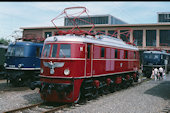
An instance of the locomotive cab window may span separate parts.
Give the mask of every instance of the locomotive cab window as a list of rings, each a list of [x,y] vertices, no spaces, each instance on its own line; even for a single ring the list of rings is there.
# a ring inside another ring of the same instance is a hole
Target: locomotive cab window
[[[118,51],[119,50],[115,49],[115,58],[118,58]]]
[[[6,56],[24,56],[24,47],[19,47],[21,46],[16,47],[12,46],[9,46],[7,51]]]
[[[153,58],[154,59],[158,59],[160,55],[159,54],[155,54]]]
[[[56,57],[57,55],[57,49],[58,45],[57,44],[53,44],[52,51],[52,56],[50,57]]]
[[[12,56],[14,53],[14,47],[9,46],[7,51],[6,56]]]
[[[36,57],[40,57],[40,47],[37,47],[36,50]]]
[[[24,56],[24,47],[16,47],[15,50],[15,56]]]
[[[103,57],[104,59],[105,53],[105,48],[103,46],[101,49],[101,57]]]
[[[87,57],[89,60],[90,56],[91,50],[91,45],[88,44],[87,49]]]
[[[44,48],[43,55],[43,57],[49,57],[50,52],[51,44],[46,44]]]
[[[71,45],[69,44],[60,44],[60,46],[59,57],[63,58],[64,56],[64,58],[67,57],[71,57]]]

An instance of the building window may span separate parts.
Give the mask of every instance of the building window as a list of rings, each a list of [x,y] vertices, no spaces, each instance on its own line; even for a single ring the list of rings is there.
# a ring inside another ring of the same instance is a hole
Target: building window
[[[101,57],[104,57],[105,55],[105,48],[103,47],[101,47]]]
[[[129,30],[120,30],[120,37],[123,41],[127,42],[131,41],[129,40],[130,38]]]
[[[45,38],[47,38],[51,36],[52,36],[52,32],[45,32]]]
[[[108,30],[108,34],[109,36],[113,36],[113,37],[117,38],[117,32],[113,30]]]
[[[156,46],[156,30],[147,30],[146,33],[146,46]]]
[[[97,33],[97,35],[105,35],[105,31],[103,30],[99,31],[101,30],[96,31]]]
[[[170,22],[170,14],[158,14],[158,22]]]
[[[170,46],[170,30],[160,30],[160,46]]]
[[[143,38],[143,30],[134,30],[133,33],[134,40],[134,44],[137,46],[142,46]]]

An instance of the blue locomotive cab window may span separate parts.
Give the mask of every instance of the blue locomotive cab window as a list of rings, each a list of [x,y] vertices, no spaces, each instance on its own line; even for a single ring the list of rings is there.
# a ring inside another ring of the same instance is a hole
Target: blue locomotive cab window
[[[39,59],[41,51],[40,47],[37,47],[36,50],[36,57],[38,57]]]
[[[6,56],[24,56],[24,47],[16,46],[9,46],[7,51]]]
[[[59,57],[61,58],[65,57],[63,58],[67,57],[71,57],[71,45],[69,44],[60,44],[60,46]]]
[[[153,58],[154,59],[158,59],[159,57],[158,53],[157,55],[156,53]]]
[[[24,47],[16,47],[15,50],[15,56],[24,56]]]
[[[49,57],[50,52],[51,44],[46,44],[44,48],[43,55],[43,57]]]
[[[12,56],[12,54],[14,47],[9,46],[7,50],[6,56]]]
[[[144,57],[146,59],[152,59],[153,57],[153,55],[151,54],[145,54]]]

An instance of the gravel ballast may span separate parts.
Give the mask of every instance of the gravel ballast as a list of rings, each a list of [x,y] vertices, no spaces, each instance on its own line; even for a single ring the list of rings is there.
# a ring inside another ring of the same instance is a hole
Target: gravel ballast
[[[123,89],[119,91],[105,95],[101,96],[98,98],[94,100],[88,101],[86,103],[82,104],[77,104],[74,106],[59,111],[57,112],[74,113],[166,113],[170,112],[170,74],[165,80],[157,81],[152,80],[146,81],[138,85],[131,87],[127,89]],[[23,87],[15,88],[10,85],[6,85],[5,81],[1,80],[0,83],[0,112],[2,112],[13,109],[37,103],[42,102],[41,98],[40,97],[38,89],[34,90],[30,90],[29,88],[25,87]]]

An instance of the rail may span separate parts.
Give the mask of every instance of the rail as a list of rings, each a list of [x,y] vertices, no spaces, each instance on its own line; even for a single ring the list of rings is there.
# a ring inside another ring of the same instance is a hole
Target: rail
[[[44,103],[37,103],[39,104],[35,104],[23,107],[11,110],[3,112],[4,113],[14,113],[20,111],[29,110],[30,112],[31,108],[37,107],[41,109],[42,112],[40,113],[48,113],[53,112],[59,110],[60,110],[69,106],[69,104],[60,105],[52,108],[50,110],[48,107],[49,110],[46,110],[47,108],[40,108],[41,107],[46,104]],[[46,109],[44,110],[42,109]]]

